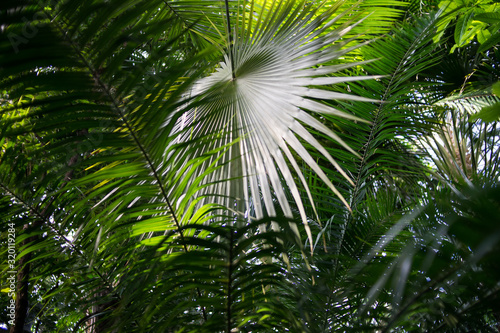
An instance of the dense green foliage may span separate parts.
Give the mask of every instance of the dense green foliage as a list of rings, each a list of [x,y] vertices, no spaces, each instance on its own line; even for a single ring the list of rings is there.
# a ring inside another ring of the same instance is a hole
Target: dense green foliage
[[[331,1],[95,0],[33,1],[3,0],[0,4],[0,210],[2,282],[0,323],[10,324],[10,332],[140,332],[399,332],[420,331],[453,332],[496,332],[500,327],[500,168],[500,136],[498,124],[500,65],[500,4],[492,0],[460,1],[401,1],[397,0]],[[9,240],[15,235],[16,258],[10,263]],[[15,302],[15,318],[8,316],[10,302]],[[15,276],[16,288],[11,291],[8,276]]]

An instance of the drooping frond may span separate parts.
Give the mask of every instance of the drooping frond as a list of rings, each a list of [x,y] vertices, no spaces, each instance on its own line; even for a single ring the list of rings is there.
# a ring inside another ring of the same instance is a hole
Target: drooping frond
[[[368,312],[376,314],[381,320],[369,322],[361,318],[360,324],[379,329],[383,332],[391,332],[396,326],[409,330],[431,330],[439,332],[447,332],[454,329],[493,331],[496,322],[486,319],[491,314],[485,309],[498,309],[498,299],[500,291],[498,268],[495,256],[500,246],[500,231],[498,225],[498,206],[500,195],[498,185],[477,187],[466,185],[453,192],[447,190],[436,192],[432,198],[426,198],[423,202],[424,206],[403,217],[373,248],[362,261],[367,260],[365,264],[357,264],[361,271],[357,271],[354,280],[363,281],[368,277],[377,277],[369,282],[367,295],[361,303],[361,313]]]
[[[498,97],[486,90],[481,91],[476,91],[463,94],[449,96],[434,103],[435,106],[440,107],[451,109],[455,109],[462,114],[474,114],[480,112],[481,109],[485,107],[490,106],[500,101],[500,97]]]
[[[380,59],[351,70],[355,73],[380,74],[385,75],[377,80],[364,81],[360,84],[350,81],[342,87],[362,96],[382,100],[380,105],[361,102],[338,102],[341,106],[369,123],[335,121],[341,137],[361,155],[362,159],[350,159],[345,156],[342,164],[354,180],[354,186],[343,181],[332,171],[326,172],[348,197],[354,214],[350,215],[320,186],[312,173],[308,177],[315,186],[312,193],[318,203],[318,210],[327,222],[315,241],[316,246],[327,251],[318,261],[319,271],[329,277],[328,293],[320,289],[315,291],[315,295],[324,302],[320,307],[326,306],[332,310],[318,318],[319,330],[347,329],[340,324],[357,320],[351,308],[367,294],[346,295],[353,277],[351,269],[374,244],[383,239],[391,228],[421,200],[422,189],[418,182],[425,177],[425,170],[410,142],[430,130],[428,116],[414,112],[414,107],[422,103],[417,99],[418,91],[424,91],[429,84],[416,82],[414,77],[423,70],[435,64],[439,57],[439,53],[432,41],[433,32],[440,13],[434,13],[423,19],[410,20],[395,28],[392,35],[380,39],[361,49],[368,59]],[[338,144],[327,143],[328,150],[337,153],[342,149]],[[373,282],[368,273],[360,279],[366,288]],[[396,254],[404,242],[398,240],[392,249]],[[374,277],[376,270],[381,266],[374,266]],[[424,58],[421,54],[433,55]],[[379,315],[370,312],[375,318]],[[352,326],[353,331],[360,327]],[[312,313],[316,312],[311,304]]]
[[[490,106],[500,101],[498,97],[486,92],[474,92],[458,96],[450,96],[433,104],[440,109],[441,126],[430,135],[421,138],[420,142],[423,148],[430,151],[429,157],[435,166],[435,172],[441,180],[451,185],[470,183],[471,181],[490,182],[498,181],[498,166],[496,162],[500,156],[499,133],[498,125],[494,122],[489,123],[481,120],[473,120],[474,115],[478,114],[482,108]]]

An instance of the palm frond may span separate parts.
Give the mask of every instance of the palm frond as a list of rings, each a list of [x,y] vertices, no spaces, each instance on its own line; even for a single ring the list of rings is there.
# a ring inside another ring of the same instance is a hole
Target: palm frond
[[[498,250],[499,240],[497,217],[498,188],[486,186],[486,188],[461,188],[457,195],[447,190],[437,194],[418,215],[414,214],[412,218],[417,221],[408,231],[416,234],[403,251],[395,251],[399,254],[388,262],[387,269],[371,289],[377,293],[390,291],[385,300],[375,297],[364,304],[366,310],[380,308],[383,312],[387,311],[387,320],[381,325],[384,332],[388,332],[395,324],[409,330],[413,328],[428,329],[432,327],[438,331],[447,331],[453,328],[468,330],[474,327],[484,329],[493,328],[480,310],[486,308],[499,308],[494,303],[498,296],[498,275],[495,271],[494,253]],[[392,251],[388,250],[386,256],[391,256]],[[400,279],[403,275],[412,279]],[[481,281],[479,287],[476,281]]]
[[[167,126],[169,118],[174,123],[182,103],[175,102],[190,83],[191,65],[197,58],[176,61],[169,46],[179,36],[171,36],[164,46],[149,52],[138,41],[147,36],[157,39],[158,29],[148,23],[156,19],[155,10],[162,2],[129,1],[102,6],[95,4],[58,3],[52,8],[38,9],[20,4],[5,4],[7,10],[1,11],[7,22],[12,22],[2,34],[1,85],[8,92],[3,96],[1,137],[2,147],[2,194],[9,197],[9,213],[30,216],[34,221],[19,221],[18,230],[23,230],[23,237],[18,238],[20,261],[18,278],[24,282],[24,291],[41,276],[54,275],[69,277],[56,292],[71,294],[76,285],[79,290],[72,302],[80,311],[82,324],[99,319],[95,329],[105,329],[117,305],[125,306],[127,301],[116,288],[116,284],[130,266],[131,257],[142,250],[132,251],[135,247],[133,230],[142,230],[140,237],[149,238],[159,232],[174,229],[183,237],[180,221],[182,213],[178,214],[171,200],[177,201],[175,185],[183,187],[186,181],[168,185],[163,170],[175,167],[172,163],[165,165],[166,153],[172,126]],[[35,17],[27,23],[37,37],[19,45],[11,44],[12,36],[24,36],[26,26],[15,21],[16,16],[21,23],[23,17]],[[154,64],[167,57],[172,66],[158,73],[153,70]],[[30,272],[31,262],[44,261],[38,272]],[[140,56],[142,60],[130,68],[127,62]],[[61,261],[53,267],[48,262],[50,256]],[[136,8],[144,8],[145,14],[137,15]],[[18,294],[20,300],[27,302],[27,295]],[[127,320],[124,325],[138,325]],[[47,295],[47,303],[54,295]]]
[[[304,125],[311,127],[336,141],[353,155],[358,155],[333,131],[319,122],[305,110],[325,114],[330,114],[351,120],[364,121],[316,100],[337,99],[375,102],[371,99],[319,88],[326,85],[377,78],[373,76],[347,77],[324,76],[349,66],[329,66],[315,68],[347,53],[357,47],[342,48],[352,40],[339,41],[357,23],[349,20],[335,30],[324,33],[328,28],[348,12],[340,13],[332,19],[336,7],[331,8],[315,18],[316,9],[312,6],[296,7],[293,3],[275,4],[272,11],[266,12],[256,18],[251,17],[245,22],[238,22],[235,32],[234,43],[215,73],[196,83],[193,95],[208,94],[209,101],[190,111],[181,119],[180,128],[190,127],[195,120],[201,120],[194,131],[185,133],[181,140],[188,140],[194,137],[203,137],[217,130],[224,129],[225,133],[220,139],[204,147],[198,148],[200,154],[217,146],[226,145],[238,138],[240,143],[235,144],[221,160],[223,165],[217,178],[232,180],[206,189],[206,193],[216,194],[225,198],[224,206],[233,207],[243,216],[252,206],[256,218],[276,215],[274,200],[278,202],[286,217],[293,216],[284,188],[286,184],[297,206],[310,240],[312,235],[307,224],[307,218],[296,182],[296,176],[309,193],[307,184],[298,165],[295,155],[300,157],[340,199],[348,207],[348,203],[342,196],[300,141],[303,140],[320,152],[343,177],[353,182],[336,161],[306,129]]]
[[[441,180],[452,186],[458,183],[463,184],[473,182],[494,182],[498,180],[498,167],[496,162],[499,156],[498,141],[498,131],[496,122],[490,123],[472,119],[483,108],[499,102],[499,98],[491,93],[481,91],[477,91],[458,96],[451,96],[434,103],[433,108],[441,110],[440,115],[442,122],[441,126],[431,135],[422,137],[420,141],[423,149],[430,150],[429,157],[435,167],[435,172]]]
[[[367,59],[380,59],[352,69],[356,73],[379,73],[385,75],[377,80],[366,81],[362,84],[348,82],[344,88],[362,96],[382,100],[381,105],[358,102],[338,102],[341,106],[370,123],[354,123],[335,119],[336,127],[340,129],[341,137],[362,156],[361,160],[344,157],[342,165],[354,178],[354,186],[342,180],[331,171],[327,173],[349,198],[354,214],[350,214],[337,203],[319,185],[314,192],[316,202],[321,202],[318,210],[327,222],[318,236],[316,244],[320,244],[320,236],[325,238],[323,246],[327,252],[318,258],[319,272],[335,277],[330,279],[330,285],[323,285],[329,292],[328,297],[319,297],[328,309],[343,309],[337,313],[332,310],[323,318],[318,329],[324,331],[335,329],[355,330],[371,324],[369,318],[380,318],[375,314],[366,317],[362,314],[346,314],[367,295],[362,293],[346,296],[353,273],[349,269],[382,237],[421,200],[422,189],[419,183],[426,173],[420,158],[411,144],[411,140],[430,130],[433,122],[424,114],[413,113],[411,106],[417,104],[415,93],[428,84],[415,82],[414,78],[419,72],[435,63],[439,57],[439,50],[432,41],[433,32],[440,13],[435,13],[423,19],[410,20],[399,26],[392,36],[374,42],[360,49]],[[397,241],[392,249],[396,253],[404,248],[404,241]],[[367,323],[347,327],[337,326],[367,319]],[[328,150],[337,153],[340,149],[339,145],[328,143]],[[362,279],[366,286],[370,285],[369,272]],[[372,274],[376,277],[380,272],[376,266]],[[380,250],[376,260],[384,261]],[[432,54],[436,56],[421,57],[420,54]]]

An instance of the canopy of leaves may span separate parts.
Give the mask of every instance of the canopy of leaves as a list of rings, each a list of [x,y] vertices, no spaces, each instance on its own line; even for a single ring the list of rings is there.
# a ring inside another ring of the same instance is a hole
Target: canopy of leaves
[[[498,121],[500,66],[498,4],[491,1],[401,1],[397,0],[331,1],[94,0],[36,1],[3,0],[0,5],[0,213],[2,273],[0,323],[14,332],[318,332],[497,331],[500,320],[499,294],[500,206],[499,168],[500,140]],[[12,314],[6,306],[16,304]]]

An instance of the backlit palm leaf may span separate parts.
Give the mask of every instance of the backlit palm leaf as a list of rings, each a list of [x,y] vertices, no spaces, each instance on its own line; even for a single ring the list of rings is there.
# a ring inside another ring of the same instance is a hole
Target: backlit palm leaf
[[[319,152],[352,184],[352,180],[316,139],[305,127],[308,126],[338,142],[354,155],[359,156],[341,138],[306,111],[328,114],[352,120],[362,120],[346,112],[340,111],[317,100],[329,100],[336,99],[375,102],[371,99],[327,90],[327,85],[376,78],[372,76],[344,77],[333,77],[327,75],[358,64],[358,63],[323,66],[358,47],[345,47],[352,39],[342,40],[355,24],[351,19],[334,30],[324,33],[348,12],[341,13],[332,19],[336,6],[315,17],[317,9],[311,6],[303,8],[292,3],[274,4],[273,9],[257,17],[251,16],[246,22],[238,21],[234,35],[234,43],[229,44],[228,51],[216,72],[195,84],[192,94],[206,96],[206,100],[183,116],[179,124],[180,129],[193,125],[194,130],[185,133],[183,140],[206,136],[217,131],[224,131],[223,136],[199,149],[195,154],[201,154],[210,149],[239,140],[221,159],[222,167],[214,178],[231,180],[207,188],[206,192],[225,198],[221,203],[243,214],[253,208],[257,219],[266,215],[276,216],[274,200],[277,200],[285,216],[292,217],[292,211],[284,189],[289,188],[303,221],[307,224],[307,218],[295,179],[300,181],[308,193],[307,183],[296,161],[297,156],[306,162],[341,200],[348,207],[347,202],[306,149],[301,142],[306,142]],[[306,231],[311,238],[311,233],[306,225]]]

